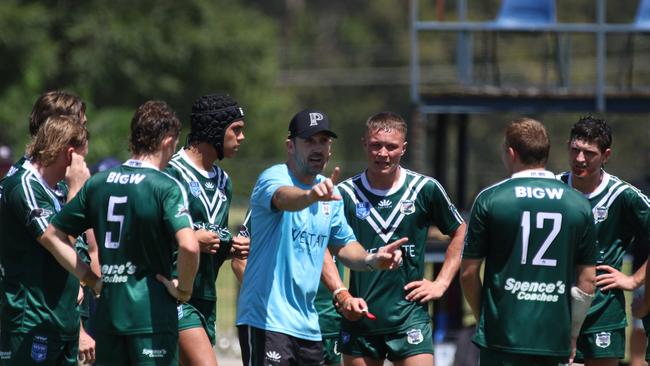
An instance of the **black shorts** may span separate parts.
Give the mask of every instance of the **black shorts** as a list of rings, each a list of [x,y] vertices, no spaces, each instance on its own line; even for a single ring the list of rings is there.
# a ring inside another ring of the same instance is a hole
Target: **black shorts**
[[[249,366],[288,366],[299,365],[309,366],[324,365],[323,343],[320,341],[311,341],[298,338],[281,333],[261,329],[241,324],[238,328],[239,339],[242,355],[243,365]]]

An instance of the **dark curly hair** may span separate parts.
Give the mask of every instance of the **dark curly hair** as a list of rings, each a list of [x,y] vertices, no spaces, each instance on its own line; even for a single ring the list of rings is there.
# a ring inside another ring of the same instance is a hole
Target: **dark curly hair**
[[[223,148],[225,132],[229,125],[235,121],[243,119],[244,115],[243,109],[238,105],[237,101],[227,94],[216,93],[202,96],[194,103],[190,116],[191,128],[188,138],[188,145],[194,142],[207,142],[214,146],[220,161],[224,157]]]
[[[592,116],[587,116],[579,119],[573,126],[570,132],[569,142],[574,140],[578,140],[597,144],[601,152],[603,152],[612,146],[612,135],[610,126],[602,119],[596,118]]]
[[[178,138],[181,128],[181,124],[174,111],[164,101],[147,101],[136,110],[131,122],[131,133],[129,138],[130,150],[134,155],[151,154],[156,152],[160,147],[161,143],[165,136],[172,135]]]

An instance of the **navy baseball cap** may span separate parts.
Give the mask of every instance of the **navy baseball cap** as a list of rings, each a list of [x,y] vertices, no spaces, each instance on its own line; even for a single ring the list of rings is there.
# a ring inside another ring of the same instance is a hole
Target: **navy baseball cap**
[[[320,132],[324,132],[329,136],[335,138],[339,137],[335,133],[330,130],[330,123],[325,113],[314,109],[304,109],[296,114],[291,120],[289,127],[289,138],[293,138],[298,137],[303,138],[307,138]]]

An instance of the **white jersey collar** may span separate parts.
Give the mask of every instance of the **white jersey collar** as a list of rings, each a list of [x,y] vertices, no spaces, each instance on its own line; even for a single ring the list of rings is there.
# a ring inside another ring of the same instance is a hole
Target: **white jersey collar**
[[[179,152],[178,153],[179,155],[186,163],[192,167],[197,171],[205,178],[210,179],[217,175],[216,169],[212,165],[212,171],[207,171],[202,169],[195,164],[190,158],[184,148],[181,148]]]
[[[140,160],[134,159],[128,159],[127,161],[122,164],[124,165],[136,168],[148,168],[157,170],[161,170],[159,168],[152,164],[148,162]]]
[[[590,199],[602,193],[607,187],[609,183],[610,177],[608,173],[603,170],[601,170],[602,174],[602,179],[600,183],[596,188],[595,190],[589,193],[583,193],[584,196],[588,199]],[[568,178],[567,182],[573,189],[573,174],[569,170],[568,174]]]
[[[377,196],[388,196],[393,194],[399,190],[403,185],[406,179],[406,173],[405,169],[400,166],[400,174],[398,178],[398,184],[386,190],[376,189],[372,188],[367,178],[367,169],[361,176],[361,181],[365,189]]]
[[[555,174],[547,170],[541,169],[527,169],[529,170],[524,170],[513,174],[510,178],[537,178],[556,179]]]

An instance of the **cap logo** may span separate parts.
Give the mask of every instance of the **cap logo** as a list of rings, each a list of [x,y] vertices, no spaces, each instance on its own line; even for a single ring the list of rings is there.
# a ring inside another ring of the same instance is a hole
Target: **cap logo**
[[[238,108],[241,116],[243,117],[244,116],[244,112],[242,108],[240,107]]]
[[[323,115],[320,113],[309,113],[310,123],[310,127],[319,125],[318,124],[318,121],[320,121],[324,119]]]

